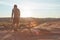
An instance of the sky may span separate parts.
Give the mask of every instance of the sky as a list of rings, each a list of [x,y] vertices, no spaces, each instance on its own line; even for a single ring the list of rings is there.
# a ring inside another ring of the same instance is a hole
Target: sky
[[[43,18],[49,18],[47,17],[52,18],[60,18],[60,0],[0,0],[0,17],[11,17],[12,11],[14,4],[17,4],[19,9],[20,9],[21,15],[21,17],[30,17]]]

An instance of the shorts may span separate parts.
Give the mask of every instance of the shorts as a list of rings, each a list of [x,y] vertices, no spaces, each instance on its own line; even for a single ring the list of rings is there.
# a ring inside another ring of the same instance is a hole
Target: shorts
[[[16,17],[17,18],[13,18],[13,24],[19,24],[20,20],[20,18]]]

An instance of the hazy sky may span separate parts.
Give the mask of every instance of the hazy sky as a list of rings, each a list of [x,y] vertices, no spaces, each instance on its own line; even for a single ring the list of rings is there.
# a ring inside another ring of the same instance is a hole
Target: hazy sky
[[[17,4],[19,9],[20,9],[21,13],[21,17],[37,17],[41,18],[50,17],[55,18],[53,17],[60,18],[60,0],[0,0],[0,17],[11,17],[12,9],[14,4]]]

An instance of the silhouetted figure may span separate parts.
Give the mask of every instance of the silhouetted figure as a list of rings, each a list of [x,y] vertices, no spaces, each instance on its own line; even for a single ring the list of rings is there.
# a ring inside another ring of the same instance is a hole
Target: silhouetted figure
[[[17,5],[14,5],[14,8],[12,10],[12,21],[13,23],[12,24],[15,31],[17,31],[18,26],[19,28],[20,16],[20,11],[17,7]]]

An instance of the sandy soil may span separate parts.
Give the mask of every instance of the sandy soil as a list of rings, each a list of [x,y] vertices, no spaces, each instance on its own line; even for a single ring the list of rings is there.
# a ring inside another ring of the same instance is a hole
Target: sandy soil
[[[32,33],[24,31],[24,32],[19,31],[13,32],[15,31],[0,31],[0,40],[60,40],[60,33],[45,33],[47,34],[41,33],[37,35],[34,33]]]

